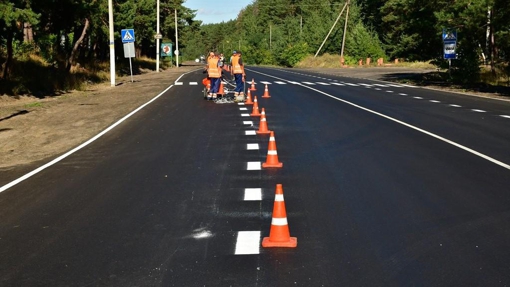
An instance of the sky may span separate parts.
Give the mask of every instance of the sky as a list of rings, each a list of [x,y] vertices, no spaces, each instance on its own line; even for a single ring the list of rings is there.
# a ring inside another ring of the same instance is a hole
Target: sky
[[[204,24],[219,23],[224,21],[228,21],[236,18],[240,11],[248,5],[252,3],[252,0],[186,0],[183,5],[184,6],[194,10],[197,10],[195,20],[201,20]]]

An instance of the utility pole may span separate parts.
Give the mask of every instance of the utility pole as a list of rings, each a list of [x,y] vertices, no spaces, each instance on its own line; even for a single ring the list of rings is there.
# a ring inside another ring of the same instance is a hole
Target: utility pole
[[[327,35],[319,48],[316,53],[314,57],[314,58],[317,57],[318,54],[327,40],[334,28],[339,20],[345,9],[348,5],[350,1],[351,0],[347,0],[349,1],[344,5],[343,9],[342,9],[333,25]]]
[[[300,19],[300,37],[302,37],[302,33],[303,23],[303,18],[301,14]]]
[[[114,37],[114,33],[113,12],[113,7],[112,0],[108,0],[109,10],[109,36],[110,58],[110,68],[111,86],[114,87],[115,85],[115,54]]]
[[[156,72],[159,72],[160,70],[160,41],[159,37],[160,31],[160,0],[157,0],[157,27],[156,50]]]
[[[343,38],[342,42],[341,53],[341,59],[343,59],[344,51],[345,42],[347,29],[348,22],[349,10],[350,4],[350,0],[348,0],[347,4],[346,18],[344,28]]]
[[[271,51],[272,49],[272,27],[270,24],[270,38],[269,47]]]
[[[176,45],[176,49],[175,53],[176,57],[176,66],[178,69],[179,65],[179,50],[178,37],[177,14],[177,10],[176,8],[174,9],[175,15],[175,29]]]

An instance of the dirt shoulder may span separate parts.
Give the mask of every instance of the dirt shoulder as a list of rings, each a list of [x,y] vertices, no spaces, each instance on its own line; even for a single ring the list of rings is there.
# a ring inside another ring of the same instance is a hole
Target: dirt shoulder
[[[62,95],[40,99],[28,96],[21,97],[17,99],[6,96],[0,96],[0,171],[6,171],[60,154],[77,146],[95,135],[130,112],[155,96],[169,86],[183,73],[198,69],[200,67],[189,64],[178,68],[172,68],[159,73],[153,72],[134,76],[133,84],[130,77],[124,77],[116,80],[117,86],[112,88],[109,83],[90,86],[85,91],[75,91]]]
[[[155,72],[134,76],[135,83],[130,83],[130,77],[117,79],[117,86],[113,88],[107,83],[91,86],[84,91],[74,91],[63,95],[41,99],[33,97],[22,97],[18,99],[0,95],[0,172],[27,169],[29,164],[47,160],[75,147],[97,134],[104,129],[158,94],[170,85],[182,74],[200,68],[192,63],[186,63],[186,66],[170,69],[160,73]],[[403,82],[410,77],[431,72],[425,69],[387,68],[330,69],[296,69],[355,78]],[[483,96],[494,97],[502,97],[498,94],[484,93]]]

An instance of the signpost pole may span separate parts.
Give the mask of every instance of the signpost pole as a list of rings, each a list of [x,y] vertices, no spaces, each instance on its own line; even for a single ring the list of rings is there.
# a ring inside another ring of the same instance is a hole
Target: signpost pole
[[[133,76],[132,63],[131,56],[133,52],[132,50],[131,52],[131,46],[132,45],[128,44],[129,56],[130,54],[129,58],[130,68],[131,80],[132,84],[134,82],[133,80]]]
[[[113,9],[112,0],[108,0],[109,12],[109,37],[110,59],[110,70],[111,86],[114,87],[115,85],[115,57],[114,36],[114,32],[113,13]]]
[[[156,72],[159,72],[160,70],[160,41],[159,37],[157,37],[156,42]],[[157,35],[161,34],[160,33],[160,0],[157,0]]]

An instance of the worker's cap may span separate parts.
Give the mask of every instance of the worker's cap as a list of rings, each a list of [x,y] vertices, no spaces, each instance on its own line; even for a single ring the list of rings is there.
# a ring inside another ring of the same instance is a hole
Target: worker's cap
[[[235,50],[234,49],[233,54],[237,54],[237,51]]]

